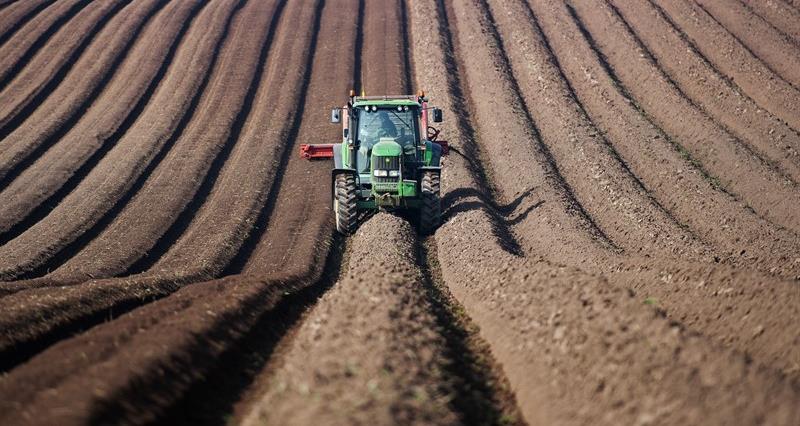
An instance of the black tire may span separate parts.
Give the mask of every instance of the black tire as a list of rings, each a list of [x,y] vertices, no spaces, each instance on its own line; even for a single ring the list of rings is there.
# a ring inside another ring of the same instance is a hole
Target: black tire
[[[422,176],[421,185],[421,204],[419,214],[419,226],[420,232],[424,235],[433,233],[439,225],[441,221],[440,177],[439,171],[425,171]]]
[[[352,234],[356,230],[358,217],[356,187],[355,177],[351,174],[347,173],[342,173],[335,176],[335,185],[333,189],[334,193],[334,201],[333,205],[335,217],[335,222],[337,231],[346,235]]]

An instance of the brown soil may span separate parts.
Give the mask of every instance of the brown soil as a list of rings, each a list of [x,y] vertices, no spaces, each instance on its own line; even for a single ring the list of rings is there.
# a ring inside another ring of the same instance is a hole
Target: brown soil
[[[106,27],[110,25],[112,29],[131,33],[131,29],[120,28],[122,18],[114,19],[120,12],[123,17],[135,6],[123,9],[127,4],[124,0],[90,4],[56,32],[45,47],[37,52],[29,61],[26,67],[19,72],[0,93],[5,101],[0,108],[0,130],[5,135],[31,111],[30,106],[40,100],[56,87],[68,68],[89,46],[93,38]],[[101,53],[105,46],[96,46],[90,52]],[[106,71],[110,71],[111,65],[98,64]]]
[[[0,280],[0,406],[1,424],[220,423],[275,424],[800,424],[800,224],[799,17],[797,1],[719,1],[372,0],[56,1],[0,1]],[[366,220],[352,238],[332,234],[328,161],[307,162],[295,154],[300,143],[338,142],[340,127],[327,122],[329,108],[343,103],[349,88],[372,94],[425,92],[446,114],[441,133],[453,148],[443,170],[444,225],[431,237],[420,241],[409,221],[383,212]]]
[[[94,106],[84,111],[72,104],[58,104],[69,114],[84,112],[73,126],[62,126],[62,119],[68,122],[75,119],[51,109],[48,100],[32,114],[31,118],[4,139],[9,148],[0,154],[7,171],[6,181],[11,180],[0,194],[3,201],[0,213],[2,228],[10,234],[20,233],[31,224],[22,222],[41,219],[36,217],[44,204],[55,204],[73,189],[121,137],[147,103],[167,69],[178,47],[180,38],[187,32],[192,17],[200,10],[199,2],[184,2],[166,6],[143,31],[141,39],[131,47],[131,51],[94,102]],[[29,156],[40,149],[45,151],[35,159]],[[17,171],[27,165],[23,171]],[[52,121],[48,117],[57,119]]]
[[[453,391],[444,375],[444,342],[422,290],[422,276],[415,262],[414,233],[408,223],[399,218],[385,214],[379,214],[362,225],[352,240],[348,266],[343,278],[322,297],[304,319],[280,365],[276,367],[268,390],[242,424],[280,424],[303,425],[316,423],[333,424],[455,424],[457,417],[448,406]],[[375,246],[391,245],[392,249],[376,252]]]
[[[754,13],[784,35],[790,38],[796,43],[800,43],[800,27],[796,24],[800,18],[800,11],[797,9],[782,1],[778,1],[766,2],[754,0],[743,0],[743,3]]]
[[[674,23],[697,47],[707,58],[746,93],[758,102],[761,107],[771,112],[786,122],[794,129],[800,131],[800,90],[771,69],[724,26],[698,4],[686,1],[654,2]]]
[[[13,33],[13,42],[6,42],[3,46],[3,54],[0,60],[0,87],[4,88],[15,73],[19,71],[32,56],[67,22],[75,15],[80,12],[87,3],[85,0],[69,0],[61,2],[51,2],[45,9],[38,12]],[[2,14],[11,13],[7,7]]]

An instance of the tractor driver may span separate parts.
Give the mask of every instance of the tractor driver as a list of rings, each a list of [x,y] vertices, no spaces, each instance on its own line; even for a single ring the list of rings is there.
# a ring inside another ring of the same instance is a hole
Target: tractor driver
[[[397,131],[396,127],[385,110],[380,110],[375,117],[371,117],[368,122],[361,125],[361,138],[360,136],[361,145],[359,148],[359,163],[365,169],[361,172],[365,172],[369,170],[369,159],[371,155],[372,146],[376,144],[381,138],[386,137],[397,138]]]

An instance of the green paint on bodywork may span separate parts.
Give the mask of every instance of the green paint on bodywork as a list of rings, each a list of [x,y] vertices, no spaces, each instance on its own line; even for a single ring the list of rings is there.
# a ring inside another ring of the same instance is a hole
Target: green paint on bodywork
[[[394,142],[394,138],[381,138],[379,142],[375,144],[372,148],[372,154],[377,156],[388,157],[394,157],[402,155],[402,147],[398,143]]]
[[[400,186],[400,192],[401,196],[406,197],[415,197],[417,194],[416,186],[417,188],[417,182],[413,180],[404,180]]]
[[[433,159],[433,151],[432,146],[433,144],[429,141],[425,141],[425,153],[423,161],[426,166],[430,166]]]

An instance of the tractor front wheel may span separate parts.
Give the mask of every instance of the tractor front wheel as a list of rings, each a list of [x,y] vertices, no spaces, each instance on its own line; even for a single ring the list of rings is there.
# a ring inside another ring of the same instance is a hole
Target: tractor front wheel
[[[425,171],[422,176],[421,185],[421,202],[419,222],[419,227],[422,234],[431,234],[439,225],[441,221],[440,179],[440,173],[437,171]]]
[[[337,231],[346,235],[353,233],[357,226],[357,220],[358,216],[357,207],[356,184],[354,175],[347,173],[336,174],[334,182],[333,206]]]

